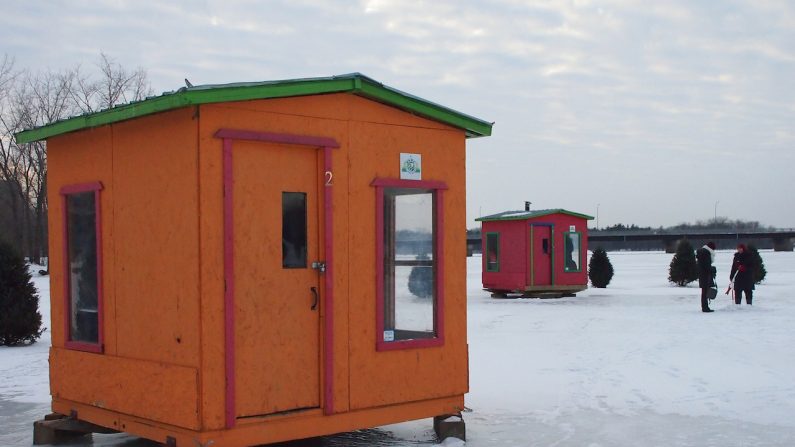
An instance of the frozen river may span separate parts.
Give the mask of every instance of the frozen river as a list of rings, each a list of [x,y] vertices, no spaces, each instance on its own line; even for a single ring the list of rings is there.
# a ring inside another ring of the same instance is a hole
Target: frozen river
[[[608,289],[590,289],[573,298],[550,300],[526,299],[493,299],[480,288],[480,257],[468,258],[468,303],[471,391],[467,396],[467,444],[472,447],[499,446],[790,446],[795,445],[795,296],[795,252],[762,252],[769,277],[756,291],[753,307],[737,307],[722,293],[713,305],[714,314],[701,314],[697,287],[678,288],[667,283],[667,267],[672,255],[659,252],[620,252],[608,253],[617,273]],[[27,446],[31,443],[32,422],[47,413],[47,347],[49,339],[47,334],[38,345],[22,348],[0,348],[0,446]],[[322,446],[429,446],[435,444],[430,420],[421,420],[291,445]],[[83,445],[124,446],[151,446],[155,444],[121,435],[105,435]],[[725,288],[731,252],[717,252],[719,286]],[[46,307],[48,291],[46,278],[35,278]],[[48,308],[41,311],[48,321]]]

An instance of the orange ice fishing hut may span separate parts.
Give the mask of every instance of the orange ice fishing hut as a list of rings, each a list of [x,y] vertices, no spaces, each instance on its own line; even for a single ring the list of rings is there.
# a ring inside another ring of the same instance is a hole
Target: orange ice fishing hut
[[[52,332],[50,379],[53,412],[75,420],[178,446],[244,446],[311,437],[415,419],[460,413],[468,387],[466,315],[465,139],[491,135],[491,124],[381,84],[359,73],[336,77],[189,87],[134,103],[20,132],[18,143],[47,140]]]

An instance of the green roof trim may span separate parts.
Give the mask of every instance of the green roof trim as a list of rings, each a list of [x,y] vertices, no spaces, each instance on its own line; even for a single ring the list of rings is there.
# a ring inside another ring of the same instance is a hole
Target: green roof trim
[[[524,220],[555,214],[564,214],[589,220],[593,220],[594,217],[587,215],[570,211],[563,209],[546,209],[542,210],[520,211],[507,211],[499,213],[493,215],[485,216],[475,219],[475,221],[485,222],[490,221],[499,221]]]
[[[430,119],[464,130],[468,138],[491,135],[493,124],[387,86],[359,73],[352,73],[333,77],[209,85],[187,87],[143,100],[122,105],[94,113],[77,116],[36,128],[24,130],[15,135],[18,144],[29,143],[66,133],[113,123],[187,106],[234,101],[265,99],[349,92]]]

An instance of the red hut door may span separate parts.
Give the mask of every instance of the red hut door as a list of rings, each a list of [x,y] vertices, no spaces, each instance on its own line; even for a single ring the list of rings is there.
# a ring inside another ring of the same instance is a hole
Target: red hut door
[[[233,167],[234,187],[235,357],[236,418],[318,407],[320,403],[320,343],[319,272],[312,268],[312,262],[319,259],[319,231],[318,150],[312,147],[240,141],[235,143]]]
[[[532,245],[531,253],[530,268],[531,280],[530,285],[537,286],[552,285],[553,239],[553,227],[550,225],[531,225],[530,229]]]

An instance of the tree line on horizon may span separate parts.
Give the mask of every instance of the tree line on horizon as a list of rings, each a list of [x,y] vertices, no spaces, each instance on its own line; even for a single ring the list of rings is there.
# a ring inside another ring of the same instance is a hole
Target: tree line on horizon
[[[670,232],[707,231],[723,230],[730,231],[775,231],[775,227],[764,225],[757,221],[748,221],[740,219],[734,219],[719,217],[706,220],[698,220],[693,223],[681,223],[673,226],[663,227],[639,226],[635,224],[624,224],[620,223],[598,229],[590,228],[588,233],[593,233],[617,231],[622,231],[629,232],[633,231],[642,232]],[[478,237],[482,231],[479,227],[467,229],[467,237]]]
[[[19,253],[38,264],[47,254],[47,150],[45,140],[20,145],[15,141],[14,134],[23,130],[46,125],[77,115],[97,112],[120,104],[144,99],[153,93],[146,70],[141,68],[127,69],[105,54],[101,52],[95,65],[88,71],[80,65],[60,71],[34,71],[16,68],[13,58],[6,54],[0,57],[0,240],[5,240]]]
[[[775,230],[775,227],[764,225],[757,221],[748,221],[740,219],[732,219],[720,216],[706,220],[698,220],[693,223],[680,223],[676,225],[665,227],[661,226],[656,228],[650,226],[642,227],[634,224],[626,225],[620,223],[598,229],[590,229],[589,232],[616,231],[667,231],[671,232],[684,231],[693,231],[704,230],[708,231],[719,230],[742,231],[768,231]]]

